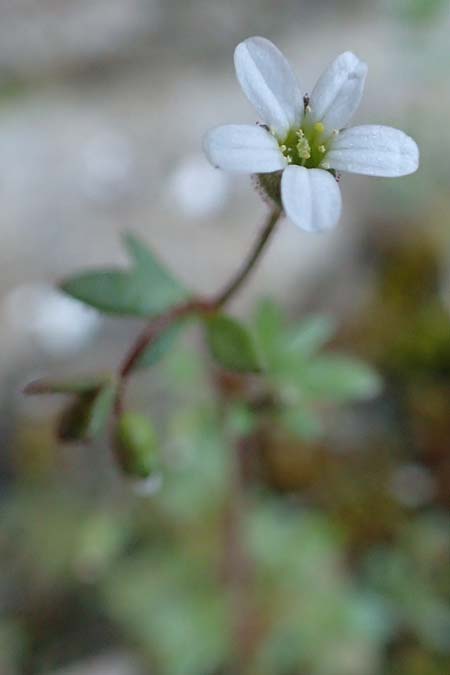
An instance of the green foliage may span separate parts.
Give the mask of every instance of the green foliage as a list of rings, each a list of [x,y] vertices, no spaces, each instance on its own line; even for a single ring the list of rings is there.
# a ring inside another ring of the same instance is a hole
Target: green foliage
[[[72,399],[70,403],[64,410],[60,418],[58,426],[58,436],[62,441],[69,442],[85,441],[93,439],[102,433],[107,426],[114,403],[117,390],[117,381],[113,378],[86,377],[61,380],[43,379],[30,383],[25,389],[25,393],[31,395],[41,395],[56,394],[69,395]]]
[[[58,435],[61,440],[67,442],[88,441],[103,433],[107,426],[114,403],[116,392],[116,384],[113,380],[102,385],[79,394],[75,398],[65,410],[61,416],[58,429]]]
[[[353,357],[333,355],[324,355],[318,357],[302,369],[300,374],[302,390],[309,396],[313,396],[316,400],[328,400],[342,402],[351,400],[372,398],[380,392],[381,386],[381,380],[369,366]]]
[[[265,301],[259,307],[255,319],[256,338],[259,344],[268,376],[283,390],[287,391],[287,398],[309,401],[313,400],[342,402],[348,400],[370,398],[377,394],[380,388],[380,380],[370,367],[358,360],[335,353],[324,355],[319,352],[333,334],[333,323],[325,316],[314,316],[302,319],[296,327],[286,326],[277,307],[269,301]]]
[[[285,506],[268,500],[256,504],[249,515],[247,537],[258,571],[257,583],[260,597],[271,610],[271,626],[257,656],[255,672],[266,674],[301,671],[331,675],[370,675],[374,672],[376,651],[389,634],[389,614],[384,604],[371,593],[363,593],[349,577],[341,573],[343,566],[343,542],[339,532],[328,520],[317,513],[290,509]],[[353,659],[347,659],[350,652]]]
[[[137,368],[144,369],[155,365],[173,350],[177,340],[186,324],[186,321],[179,321],[162,333],[163,334],[147,348],[142,355],[137,364]]]
[[[208,345],[213,356],[221,367],[231,371],[255,373],[260,371],[261,367],[259,358],[255,344],[252,335],[245,326],[229,316],[222,315],[218,315],[207,319],[206,324],[206,332]]]
[[[327,317],[320,315],[311,316],[304,319],[296,326],[288,326],[285,321],[280,309],[272,300],[265,300],[260,303],[255,315],[254,322],[257,340],[263,353],[266,368],[271,372],[288,370],[293,359],[301,359],[306,360],[315,355],[326,343],[332,337],[334,330],[333,322]]]
[[[301,354],[305,359],[309,356],[313,356],[333,337],[335,330],[334,323],[330,317],[322,315],[313,315],[303,320],[297,325],[286,330],[286,349],[291,352]]]
[[[122,469],[125,474],[137,478],[147,479],[153,472],[157,464],[157,455],[158,443],[155,431],[151,423],[148,418],[138,413],[132,412],[126,412],[120,418],[117,424],[115,449],[117,458]]]
[[[20,661],[20,655],[24,647],[24,633],[19,623],[14,621],[0,621],[0,672],[7,674],[12,674],[18,672],[17,667]]]
[[[297,326],[286,325],[278,307],[270,301],[265,301],[260,304],[254,320],[255,336],[265,369],[267,379],[274,388],[281,403],[279,413],[286,427],[308,441],[320,435],[322,428],[320,419],[315,409],[317,404],[332,403],[343,403],[370,398],[379,393],[381,386],[381,381],[378,375],[366,364],[357,359],[335,353],[322,354],[322,348],[334,333],[332,320],[324,316],[316,315],[302,319]]]
[[[442,11],[446,6],[448,0],[397,0],[392,6],[392,11],[399,16],[399,18],[417,22],[427,22],[437,18]]]
[[[217,411],[208,403],[200,404],[192,408],[192,392],[190,392],[191,400],[177,401],[177,412],[171,417],[168,432],[169,436],[173,441],[171,449],[172,470],[165,472],[164,488],[158,498],[163,513],[180,524],[186,526],[186,534],[191,528],[209,531],[221,516],[228,485],[230,469],[230,457],[229,446],[224,440]]]
[[[170,675],[196,675],[213,672],[226,660],[228,645],[226,627],[225,603],[215,582],[213,570],[206,559],[201,560],[190,552],[169,546],[167,549],[148,551],[138,559],[123,565],[108,581],[105,593],[109,612],[135,641],[153,654],[160,672]]]
[[[400,629],[412,631],[422,641],[438,652],[450,653],[450,603],[441,595],[444,588],[449,589],[448,569],[444,569],[446,561],[450,560],[450,548],[448,534],[450,530],[450,520],[443,516],[438,518],[432,515],[420,518],[403,531],[399,550],[393,551],[385,547],[377,551],[367,563],[367,574],[371,584],[380,592],[388,596],[395,607],[392,613],[396,624]],[[429,576],[433,574],[433,584]]]
[[[125,236],[124,242],[132,262],[130,270],[109,269],[97,270],[80,274],[65,281],[61,284],[61,289],[69,295],[92,307],[104,313],[145,317],[151,317],[163,311],[177,302],[187,297],[186,292],[142,242],[133,235],[129,234]]]

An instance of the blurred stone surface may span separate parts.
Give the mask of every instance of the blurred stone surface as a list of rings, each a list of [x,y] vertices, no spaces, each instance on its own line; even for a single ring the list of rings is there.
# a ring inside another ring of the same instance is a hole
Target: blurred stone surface
[[[1,20],[0,25],[0,75],[31,78],[36,75],[57,73],[84,68],[94,63],[116,60],[133,50],[136,43],[150,35],[157,29],[160,15],[159,0],[68,0],[59,3],[54,0],[1,0],[0,5]]]

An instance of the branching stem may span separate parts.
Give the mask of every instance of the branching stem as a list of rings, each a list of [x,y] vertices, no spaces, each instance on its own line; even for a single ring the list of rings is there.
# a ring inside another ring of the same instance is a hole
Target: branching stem
[[[122,413],[124,406],[124,399],[127,381],[143,354],[149,346],[158,340],[164,332],[180,319],[195,315],[207,316],[218,311],[228,303],[241,288],[256,265],[270,240],[282,213],[280,208],[275,207],[270,213],[264,226],[247,258],[234,276],[217,295],[209,299],[204,299],[200,297],[195,297],[171,308],[149,322],[126,355],[119,369],[119,384],[117,393],[115,409],[118,416]]]

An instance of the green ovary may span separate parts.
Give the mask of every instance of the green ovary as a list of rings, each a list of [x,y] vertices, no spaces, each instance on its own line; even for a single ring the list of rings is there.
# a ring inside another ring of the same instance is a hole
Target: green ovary
[[[306,168],[316,168],[320,167],[326,169],[330,168],[326,162],[326,154],[330,148],[331,142],[335,135],[335,131],[330,135],[326,133],[325,127],[320,121],[312,125],[305,125],[301,128],[297,129],[291,129],[285,139],[278,141],[282,152],[289,164],[304,166]]]

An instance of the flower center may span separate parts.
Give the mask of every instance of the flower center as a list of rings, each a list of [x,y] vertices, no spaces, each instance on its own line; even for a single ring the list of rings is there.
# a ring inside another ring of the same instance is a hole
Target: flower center
[[[326,155],[331,146],[332,142],[338,133],[337,130],[328,135],[322,122],[318,122],[311,124],[305,119],[302,127],[297,129],[291,129],[285,138],[281,141],[277,139],[281,150],[288,163],[303,166],[306,168],[317,168],[330,169],[326,161]]]

